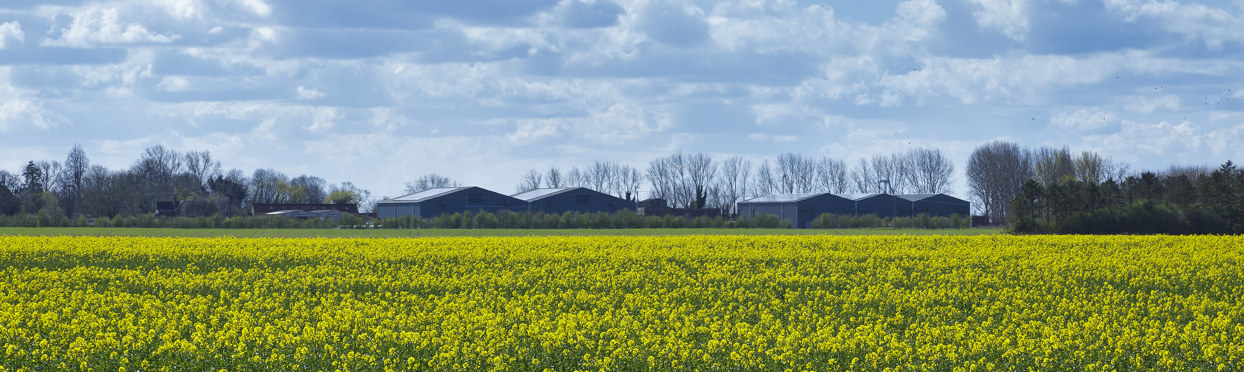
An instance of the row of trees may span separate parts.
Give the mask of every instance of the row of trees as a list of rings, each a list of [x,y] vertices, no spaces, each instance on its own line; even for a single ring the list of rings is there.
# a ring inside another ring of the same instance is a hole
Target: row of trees
[[[1108,180],[1123,180],[1131,167],[1091,151],[1074,154],[1067,148],[1049,148],[1027,149],[1010,142],[996,141],[975,148],[969,158],[966,171],[969,194],[974,206],[994,224],[1005,224],[1013,218],[1010,208],[1013,200],[1020,194],[1025,183],[1031,180],[1043,186],[1048,187],[1065,180],[1073,179],[1084,183],[1097,185]]]
[[[1130,173],[1128,165],[1090,151],[1073,153],[1066,148],[1027,149],[1010,142],[997,141],[977,147],[969,157],[966,172],[971,199],[995,225],[1011,223],[1014,231],[1022,233],[1106,233],[1233,234],[1244,233],[1244,173],[1229,161],[1218,169],[1203,167],[1173,167],[1165,171]]]
[[[1148,172],[1126,177],[1117,182],[1113,179],[1097,182],[1080,177],[1064,177],[1048,183],[1037,179],[1027,180],[1011,205],[1014,221],[1013,230],[1020,233],[1107,234],[1127,233],[1200,234],[1244,234],[1244,172],[1229,161],[1214,171],[1202,168],[1174,168],[1162,173]]]
[[[100,165],[92,165],[81,145],[74,145],[64,161],[29,161],[18,175],[0,169],[0,214],[46,214],[54,218],[134,216],[155,213],[156,201],[182,201],[184,214],[192,216],[241,216],[246,206],[255,203],[365,203],[371,193],[348,182],[329,184],[320,177],[305,175],[291,177],[272,169],[258,169],[248,177],[241,169],[222,170],[221,164],[208,151],[191,151],[183,153],[161,146],[146,148],[132,166],[126,169],[113,170]]]
[[[565,172],[555,166],[545,171],[529,170],[521,178],[516,188],[520,192],[539,188],[586,187],[637,202],[640,188],[647,184],[649,197],[665,199],[670,206],[678,208],[717,208],[727,215],[735,213],[736,203],[747,198],[775,193],[867,193],[880,192],[903,193],[947,193],[955,170],[953,163],[938,149],[914,149],[909,151],[861,159],[854,167],[848,167],[844,161],[827,157],[816,157],[795,153],[784,153],[773,159],[766,159],[757,166],[750,161],[737,156],[718,161],[703,153],[677,153],[651,160],[645,170],[615,162],[597,161],[582,170],[574,166]],[[416,192],[425,184],[426,175],[421,181],[407,185],[407,192]]]

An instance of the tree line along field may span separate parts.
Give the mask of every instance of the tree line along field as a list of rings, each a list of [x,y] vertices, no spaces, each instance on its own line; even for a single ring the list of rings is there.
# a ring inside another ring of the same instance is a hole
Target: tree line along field
[[[726,371],[885,370],[1210,370],[1240,370],[1244,361],[1244,237],[1232,236],[700,236],[441,237],[427,239],[59,237],[0,236],[0,368],[7,370],[580,370],[722,370]]]

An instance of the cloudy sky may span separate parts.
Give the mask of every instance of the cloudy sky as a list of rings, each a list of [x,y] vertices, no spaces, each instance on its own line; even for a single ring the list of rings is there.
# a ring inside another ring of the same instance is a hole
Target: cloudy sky
[[[1000,138],[1028,146],[1069,146],[1073,151],[1096,150],[1141,170],[1244,159],[1244,0],[921,0],[899,1],[465,0],[6,0],[0,3],[0,168],[15,172],[29,160],[61,160],[79,142],[93,162],[117,169],[128,167],[146,147],[160,144],[180,151],[208,150],[228,168],[274,168],[291,176],[310,173],[334,182],[352,181],[380,196],[398,196],[406,182],[433,171],[475,185],[510,193],[525,169],[585,165],[596,159],[639,165],[675,151],[706,152],[719,159],[738,154],[756,163],[784,152],[836,157],[852,165],[858,158],[916,147],[937,147],[956,160],[956,194],[964,194],[962,170],[973,147]]]

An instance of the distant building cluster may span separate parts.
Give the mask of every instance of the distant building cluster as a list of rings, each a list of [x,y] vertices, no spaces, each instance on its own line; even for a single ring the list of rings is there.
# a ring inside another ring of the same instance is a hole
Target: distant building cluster
[[[625,210],[636,210],[636,203],[610,195],[582,187],[536,189],[512,195],[506,195],[478,187],[454,187],[450,188],[436,188],[377,202],[375,209],[377,218],[381,219],[413,216],[428,219],[444,214],[452,214],[470,211],[495,213],[505,211],[557,214],[569,212],[584,213],[613,213]]]
[[[506,195],[478,187],[454,187],[450,188],[435,188],[378,202],[376,206],[376,217],[381,219],[413,216],[428,219],[441,215],[471,211],[492,213],[507,211],[553,214],[573,213],[614,213],[625,210],[632,210],[641,215],[661,216],[670,215],[689,217],[720,216],[720,211],[715,209],[669,208],[662,199],[648,199],[637,203],[583,187],[544,188]],[[809,228],[814,219],[825,213],[848,216],[874,215],[883,218],[894,217],[914,217],[925,214],[936,217],[969,216],[970,205],[967,201],[943,194],[844,194],[816,193],[812,194],[772,194],[751,199],[738,203],[738,209],[740,216],[753,217],[769,214],[790,222],[792,227]]]
[[[808,193],[810,194],[774,194],[753,198],[737,203],[740,216],[753,217],[763,215],[774,215],[790,223],[793,228],[810,228],[814,220],[823,214],[850,216],[874,215],[882,218],[897,217],[914,217],[924,214],[935,217],[948,217],[956,215],[968,217],[970,210],[970,202],[943,194],[912,194],[898,195],[875,193],[855,194]]]

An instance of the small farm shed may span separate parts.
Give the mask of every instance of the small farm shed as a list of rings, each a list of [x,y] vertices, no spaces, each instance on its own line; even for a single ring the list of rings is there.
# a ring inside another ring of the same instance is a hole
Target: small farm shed
[[[754,198],[738,203],[739,216],[754,217],[767,214],[776,216],[791,223],[792,228],[810,228],[814,219],[824,213],[851,215],[854,210],[854,202],[837,195],[826,193],[812,193],[808,194],[773,194]]]
[[[493,213],[504,210],[520,211],[526,207],[526,203],[522,201],[509,196],[478,187],[436,188],[377,202],[376,208],[377,218],[382,219],[409,216],[415,216],[428,219],[444,214],[454,214],[468,211],[477,212],[481,211]]]
[[[302,210],[282,210],[280,211],[269,212],[264,215],[273,216],[282,216],[287,218],[308,219],[326,220],[330,219],[334,221],[338,221],[345,216],[345,213],[339,210],[314,210],[310,211]]]
[[[251,215],[256,216],[273,214],[271,212],[290,211],[323,211],[332,210],[357,215],[359,214],[358,208],[357,204],[273,204],[257,203],[251,205]]]
[[[940,194],[916,194],[896,195],[901,199],[900,203],[906,202],[906,205],[901,206],[899,210],[899,216],[917,216],[921,214],[925,214],[936,217],[948,217],[955,215],[968,216],[970,212],[970,202],[952,196]]]
[[[536,189],[512,195],[515,198],[525,203],[526,210],[534,213],[541,212],[551,214],[561,214],[566,212],[593,213],[601,212],[612,213],[624,210],[634,211],[637,203],[583,187],[570,187],[568,188],[546,188]]]

